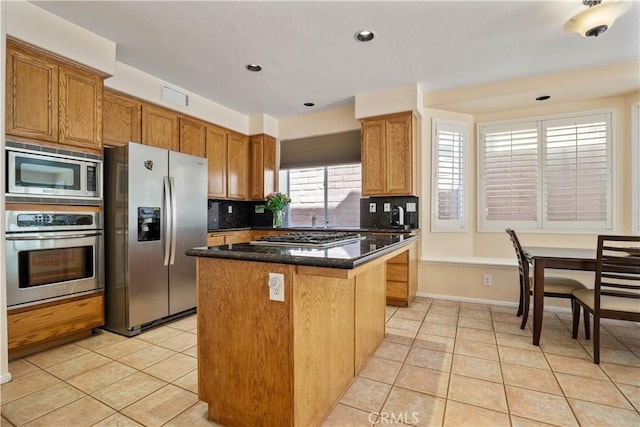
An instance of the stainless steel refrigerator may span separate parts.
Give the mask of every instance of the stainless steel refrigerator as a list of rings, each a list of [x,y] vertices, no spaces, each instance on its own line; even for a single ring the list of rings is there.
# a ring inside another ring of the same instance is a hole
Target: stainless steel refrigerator
[[[145,328],[194,311],[196,304],[196,271],[195,258],[184,255],[187,249],[206,245],[207,221],[207,159],[131,142],[127,146],[105,149],[105,272],[105,329],[127,336],[137,335]]]

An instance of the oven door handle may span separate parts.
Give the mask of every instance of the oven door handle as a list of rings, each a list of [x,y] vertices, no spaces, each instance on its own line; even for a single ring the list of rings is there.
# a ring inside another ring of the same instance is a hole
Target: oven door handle
[[[26,241],[29,240],[49,240],[72,239],[90,237],[98,236],[102,235],[102,232],[97,232],[95,233],[77,234],[73,235],[53,236],[44,236],[40,235],[36,236],[24,236],[26,235],[14,236],[10,235],[6,236],[6,240]]]

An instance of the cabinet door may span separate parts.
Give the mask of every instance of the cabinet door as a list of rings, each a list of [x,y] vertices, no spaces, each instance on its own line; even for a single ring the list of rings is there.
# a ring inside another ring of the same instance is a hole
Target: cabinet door
[[[251,178],[249,184],[250,189],[249,193],[249,197],[254,200],[260,200],[264,198],[264,156],[263,152],[264,142],[264,134],[250,137],[250,165],[251,163],[250,174]]]
[[[410,113],[400,115],[391,117],[386,120],[386,133],[385,135],[387,152],[386,169],[386,194],[393,195],[408,195],[412,194],[412,114]]]
[[[103,145],[116,146],[126,145],[130,141],[137,142],[141,142],[141,103],[136,100],[105,89],[103,95]]]
[[[142,143],[148,145],[175,151],[179,151],[178,129],[178,116],[175,112],[155,106],[144,104],[142,107]]]
[[[362,174],[362,195],[365,196],[385,194],[386,186],[386,168],[385,119],[377,119],[375,120],[367,120],[362,122],[362,137],[361,152]]]
[[[179,144],[180,152],[201,157],[206,157],[206,147],[205,138],[206,124],[197,120],[183,117],[180,117],[179,122],[180,122],[179,135]]]
[[[208,162],[208,195],[212,198],[227,198],[227,133],[224,129],[213,126],[206,126],[206,155]]]
[[[269,193],[275,192],[277,183],[276,179],[277,175],[276,164],[276,139],[265,134],[263,145],[263,171],[264,189],[262,198],[266,197]]]
[[[235,199],[246,200],[248,195],[248,137],[238,134],[229,132],[228,136],[227,171],[227,180],[228,198]]]
[[[59,68],[59,143],[98,150],[102,151],[102,106],[103,80],[101,76],[65,65]]]
[[[46,60],[14,45],[7,41],[6,64],[6,134],[55,142],[58,141],[58,66],[55,62]]]

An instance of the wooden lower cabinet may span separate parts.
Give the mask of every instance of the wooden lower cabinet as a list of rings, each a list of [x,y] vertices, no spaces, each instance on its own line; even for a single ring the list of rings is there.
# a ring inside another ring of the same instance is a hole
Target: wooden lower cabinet
[[[386,300],[388,305],[400,306],[407,307],[415,298],[417,290],[417,245],[414,243],[408,250],[392,258],[387,261],[386,278]]]
[[[376,260],[352,270],[348,270],[198,257],[198,398],[208,404],[208,418],[225,425],[244,426],[266,425],[291,426],[310,426],[319,424],[384,338],[385,302],[384,259]],[[284,302],[270,300],[267,285],[270,273],[281,273],[284,277]]]
[[[244,243],[249,242],[252,238],[252,234],[251,230],[242,230],[238,231],[233,231],[227,232],[223,231],[213,232],[209,232],[207,235],[207,246],[216,246],[228,244],[240,243]]]
[[[104,325],[104,292],[100,291],[90,294],[28,307],[8,310],[7,315],[8,344],[9,358],[15,358],[44,349],[49,344],[58,344],[67,338],[79,337],[82,333],[90,334],[92,329]]]

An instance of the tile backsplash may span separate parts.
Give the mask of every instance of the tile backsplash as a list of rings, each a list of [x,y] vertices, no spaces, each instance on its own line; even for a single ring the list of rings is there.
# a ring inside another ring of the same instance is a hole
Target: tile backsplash
[[[264,213],[255,213],[255,206],[265,203],[261,201],[246,201],[216,200],[210,199],[208,202],[208,229],[212,230],[215,229],[241,228],[253,226],[267,226],[272,224],[272,213],[266,209]]]
[[[272,222],[272,213],[266,209],[263,213],[256,213],[256,206],[263,204],[263,201],[238,201],[209,199],[208,204],[208,230],[218,229],[241,228],[255,226],[270,226]],[[403,208],[404,224],[411,230],[419,228],[418,218],[419,214],[419,198],[412,196],[399,196],[397,197],[372,197],[360,199],[360,226],[366,228],[377,228],[386,229],[403,227],[392,224],[391,212],[384,212],[384,205],[388,203],[391,210],[395,205]],[[370,203],[376,204],[376,213],[370,213]]]
[[[361,198],[360,203],[360,226],[367,228],[404,228],[398,225],[392,223],[392,210],[394,206],[402,207],[403,213],[404,223],[410,229],[419,229],[419,198],[414,196],[395,196],[393,197],[375,197]],[[370,212],[371,204],[375,204],[375,212]],[[385,204],[389,205],[389,211],[385,212]]]

